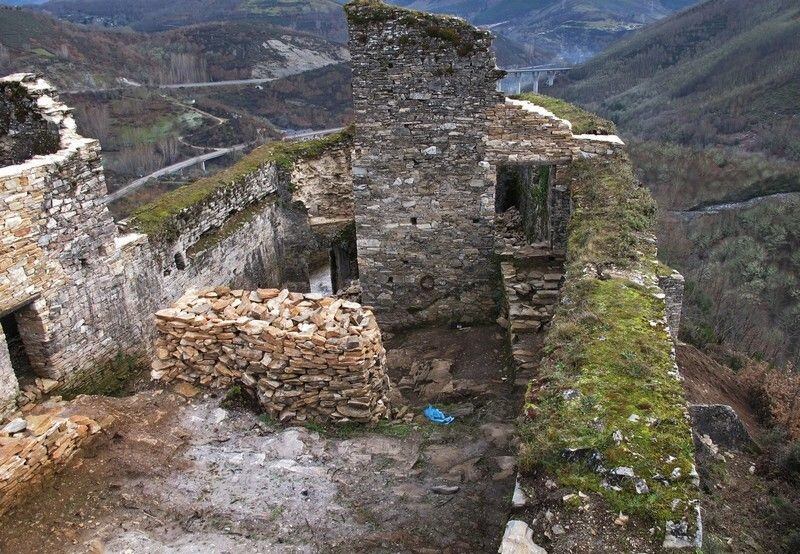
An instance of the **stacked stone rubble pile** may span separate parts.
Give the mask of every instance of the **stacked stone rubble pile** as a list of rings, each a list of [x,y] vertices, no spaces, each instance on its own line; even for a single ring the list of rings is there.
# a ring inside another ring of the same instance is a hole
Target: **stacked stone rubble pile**
[[[173,307],[156,312],[156,358],[152,365],[152,377],[167,382],[179,379],[215,388],[229,388],[237,384],[255,392],[262,407],[281,421],[295,420],[371,422],[389,416],[389,381],[385,371],[385,355],[379,327],[371,310],[354,302],[315,294],[292,293],[287,290],[265,289],[246,291],[220,287],[200,292],[189,291]]]
[[[23,417],[16,417],[7,422],[0,430],[0,516],[22,499],[26,494],[47,477],[63,468],[71,458],[101,430],[101,424],[87,416],[66,414],[66,404],[59,402],[50,402],[45,405],[38,406],[34,412]],[[112,419],[102,425],[110,424]]]

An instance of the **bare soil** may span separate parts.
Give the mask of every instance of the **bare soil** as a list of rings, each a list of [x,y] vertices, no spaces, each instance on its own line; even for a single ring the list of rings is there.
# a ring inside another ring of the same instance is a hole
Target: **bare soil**
[[[420,330],[391,340],[389,346],[403,349],[393,355],[392,378],[400,378],[411,360],[425,358],[452,359],[456,390],[436,404],[460,414],[450,427],[437,427],[418,415],[412,424],[383,424],[371,427],[280,426],[249,411],[221,409],[220,398],[203,393],[190,400],[170,391],[147,390],[122,398],[83,396],[75,400],[76,408],[90,415],[114,414],[118,422],[89,451],[4,519],[0,534],[0,552],[158,552],[495,552],[507,518],[514,481],[515,443],[513,421],[519,408],[512,377],[505,374],[505,343],[498,327]],[[424,403],[419,401],[412,410],[419,414]]]

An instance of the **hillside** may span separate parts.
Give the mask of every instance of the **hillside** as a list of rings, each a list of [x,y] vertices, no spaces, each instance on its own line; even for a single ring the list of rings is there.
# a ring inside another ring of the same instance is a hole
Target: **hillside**
[[[643,180],[650,186],[662,211],[659,236],[663,258],[687,276],[687,293],[685,338],[701,346],[720,343],[792,368],[800,362],[800,259],[795,252],[800,241],[797,214],[800,198],[800,68],[800,6],[793,0],[768,0],[756,3],[743,0],[711,0],[657,23],[618,43],[593,60],[573,71],[555,87],[555,94],[614,120],[631,146],[631,155]]]
[[[340,42],[346,42],[346,27],[340,4],[332,0],[180,0],[166,3],[158,0],[140,0],[133,2],[122,0],[53,0],[40,7],[59,18],[78,23],[93,24],[110,27],[127,27],[137,31],[150,32],[163,31],[185,26],[214,21],[255,21],[278,25],[298,30],[311,32],[323,38]]]
[[[687,6],[694,4],[697,0],[655,0],[647,2],[635,0],[396,0],[396,4],[421,10],[455,14],[466,18],[476,25],[489,26],[496,33],[525,46],[538,57],[551,52],[550,61],[560,61],[570,63],[579,63],[597,54],[615,40]]]
[[[800,115],[797,110],[800,98],[800,5],[792,0],[771,0],[755,3],[744,0],[713,0],[646,29],[612,47],[605,53],[572,72],[560,94],[614,119],[627,131],[644,136],[695,145],[734,144],[800,160]]]
[[[63,89],[110,87],[118,85],[122,79],[144,84],[159,84],[236,79],[280,77],[345,61],[349,58],[346,49],[308,34],[296,32],[264,23],[246,22],[222,22],[191,26],[165,32],[149,34],[126,31],[104,30],[65,22],[29,10],[0,7],[0,74],[15,71],[38,71],[46,74],[53,83]]]

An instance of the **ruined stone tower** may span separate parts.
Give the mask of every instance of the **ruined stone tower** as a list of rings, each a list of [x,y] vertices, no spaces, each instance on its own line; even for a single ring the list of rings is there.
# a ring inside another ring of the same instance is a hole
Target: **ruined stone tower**
[[[485,320],[494,314],[492,262],[495,172],[485,159],[484,138],[488,132],[487,108],[504,100],[494,89],[499,75],[491,49],[491,35],[456,18],[435,16],[396,8],[369,0],[360,0],[347,5],[353,73],[353,95],[357,129],[353,161],[354,192],[360,274],[366,303],[374,305],[383,326],[401,326],[423,321]]]

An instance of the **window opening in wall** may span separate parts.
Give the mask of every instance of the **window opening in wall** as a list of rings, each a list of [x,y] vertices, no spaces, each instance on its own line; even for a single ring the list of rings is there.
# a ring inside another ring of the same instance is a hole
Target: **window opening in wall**
[[[330,250],[326,252],[321,252],[311,258],[310,262],[309,281],[310,292],[326,295],[330,295],[334,293],[333,268],[332,252]]]
[[[417,224],[417,217],[411,217],[410,220],[411,224],[416,226]]]
[[[185,270],[187,266],[186,258],[183,252],[176,252],[174,256],[175,265],[178,270]]]
[[[20,384],[33,381],[36,377],[23,339],[18,320],[19,311],[14,311],[0,318],[0,322],[5,338],[13,370]]]

